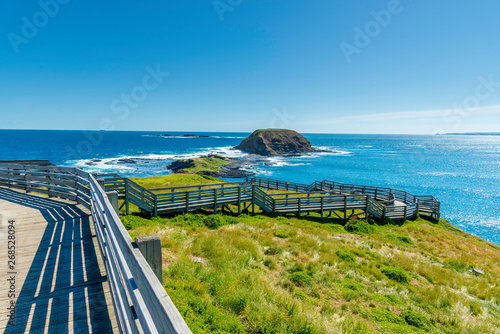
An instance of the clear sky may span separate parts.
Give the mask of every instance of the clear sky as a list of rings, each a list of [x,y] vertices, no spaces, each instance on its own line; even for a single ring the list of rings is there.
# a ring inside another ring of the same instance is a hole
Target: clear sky
[[[338,0],[308,1],[278,0],[114,1],[43,0],[38,1],[8,1],[2,4],[0,19],[0,128],[23,129],[97,129],[183,131],[251,131],[257,128],[285,127],[308,133],[395,133],[428,134],[441,132],[500,131],[500,2],[496,0],[465,1],[461,0],[390,0],[352,1]]]

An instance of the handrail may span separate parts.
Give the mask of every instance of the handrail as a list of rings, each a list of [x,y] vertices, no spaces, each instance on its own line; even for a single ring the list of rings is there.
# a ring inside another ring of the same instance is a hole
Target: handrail
[[[185,322],[142,254],[133,241],[114,210],[105,193],[94,176],[77,168],[50,166],[30,166],[7,164],[3,164],[0,173],[0,185],[75,200],[91,211],[100,251],[104,261],[113,304],[119,328],[122,333],[170,333],[187,334],[191,333]],[[31,181],[31,174],[36,174],[36,180]],[[73,183],[68,183],[68,178],[73,179]]]
[[[218,205],[236,204],[246,200],[251,200],[248,194],[241,196],[241,191],[245,184],[270,189],[283,190],[289,192],[281,194],[271,194],[271,198],[260,203],[258,198],[253,204],[262,204],[261,208],[268,212],[277,211],[290,212],[293,208],[284,208],[276,204],[277,197],[284,196],[289,198],[287,203],[291,203],[291,196],[303,194],[324,194],[329,193],[330,198],[348,195],[366,195],[373,199],[377,202],[368,202],[364,209],[378,218],[389,217],[395,219],[405,219],[414,218],[418,212],[430,214],[438,220],[440,213],[440,202],[432,195],[416,196],[405,191],[389,188],[360,185],[344,184],[327,180],[315,181],[309,185],[258,177],[248,177],[242,182],[222,183],[151,189],[147,189],[128,179],[118,177],[103,177],[106,190],[116,190],[121,197],[125,197],[126,201],[136,205],[143,210],[153,215],[174,211],[189,212],[189,209],[208,207],[213,207],[216,213]],[[320,203],[316,203],[316,207],[307,204],[307,210],[320,211],[326,207]],[[210,191],[214,187],[221,187],[213,189],[226,189],[231,195],[223,191]],[[397,201],[404,203],[403,207],[394,207]],[[252,196],[259,195],[263,200],[263,194],[252,192]],[[301,205],[305,205],[305,201],[301,199]],[[156,191],[168,191],[159,193]]]
[[[368,195],[380,203],[384,203],[382,215],[379,215],[380,206],[373,202],[369,202],[367,206],[367,210],[373,209],[374,212],[369,211],[378,218],[389,217],[397,219],[406,219],[415,217],[420,212],[429,213],[437,219],[440,217],[440,203],[433,195],[414,195],[405,191],[390,188],[348,184],[344,184],[327,180],[319,181],[315,181],[308,185],[258,177],[247,177],[244,182],[250,184],[259,186],[270,189],[285,190],[292,189],[304,189],[304,192],[308,192],[336,190],[341,194],[359,194]],[[403,209],[395,208],[394,206],[396,199],[406,204],[407,209]]]

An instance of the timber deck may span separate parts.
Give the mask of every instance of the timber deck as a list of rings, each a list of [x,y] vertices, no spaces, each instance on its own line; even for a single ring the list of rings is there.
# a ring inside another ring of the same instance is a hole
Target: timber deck
[[[68,200],[50,198],[0,187],[0,292],[0,332],[13,333],[114,333],[118,330],[105,269],[98,246],[90,212],[82,206]],[[15,267],[8,268],[8,225],[11,220],[15,220]],[[9,324],[8,307],[11,300],[16,300],[15,317],[15,325]],[[6,279],[15,275],[15,298],[9,298],[10,283]]]

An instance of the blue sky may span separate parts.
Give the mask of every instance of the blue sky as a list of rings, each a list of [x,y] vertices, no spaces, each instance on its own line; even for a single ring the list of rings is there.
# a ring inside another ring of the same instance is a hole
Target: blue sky
[[[242,0],[114,2],[65,0],[42,0],[29,2],[10,1],[4,4],[0,17],[0,128],[23,129],[93,129],[187,131],[251,131],[257,128],[285,127],[308,133],[396,133],[429,134],[440,132],[500,131],[500,3],[496,1],[432,1],[428,0],[354,1],[258,1]]]

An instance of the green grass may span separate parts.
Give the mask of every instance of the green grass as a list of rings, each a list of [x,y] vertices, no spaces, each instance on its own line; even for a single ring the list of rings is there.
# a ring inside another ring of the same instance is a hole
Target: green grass
[[[410,309],[408,310],[404,310],[400,315],[408,324],[418,328],[425,329],[429,330],[427,329],[431,328],[431,323],[428,318],[424,315],[416,311]]]
[[[190,167],[188,167],[178,171],[178,173],[195,174],[200,174],[206,172],[215,172],[220,171],[221,167],[225,166],[231,163],[232,161],[221,156],[213,155],[209,155],[211,156],[189,159],[181,160],[181,161],[190,163]]]
[[[314,216],[272,218],[264,215],[216,215],[187,214],[170,217],[148,219],[135,215],[121,216],[132,237],[156,233],[162,240],[164,287],[194,333],[464,333],[497,333],[500,323],[500,248],[451,226],[445,220],[435,223],[421,218],[396,224],[388,222],[384,225],[354,221],[344,227],[344,221]],[[477,276],[469,272],[472,267],[483,270],[485,275]],[[156,182],[172,182],[171,178],[157,178]],[[188,177],[198,180],[198,175],[179,175]],[[193,261],[194,256],[202,261]]]
[[[336,251],[337,256],[341,259],[347,262],[351,262],[352,263],[356,262],[356,256],[351,252],[347,250],[344,249],[340,249]]]
[[[299,286],[303,286],[312,285],[313,281],[311,277],[304,272],[302,271],[296,271],[298,272],[294,272],[291,274],[289,276],[290,281],[292,281],[295,285]]]
[[[141,178],[131,178],[131,180],[146,188],[155,188],[178,187],[183,186],[205,184],[218,183],[225,182],[221,180],[213,177],[202,175],[197,175],[175,174],[171,174],[164,176],[147,177]]]
[[[390,279],[403,284],[409,284],[410,282],[410,276],[403,269],[394,267],[384,267],[380,269],[382,273]]]

